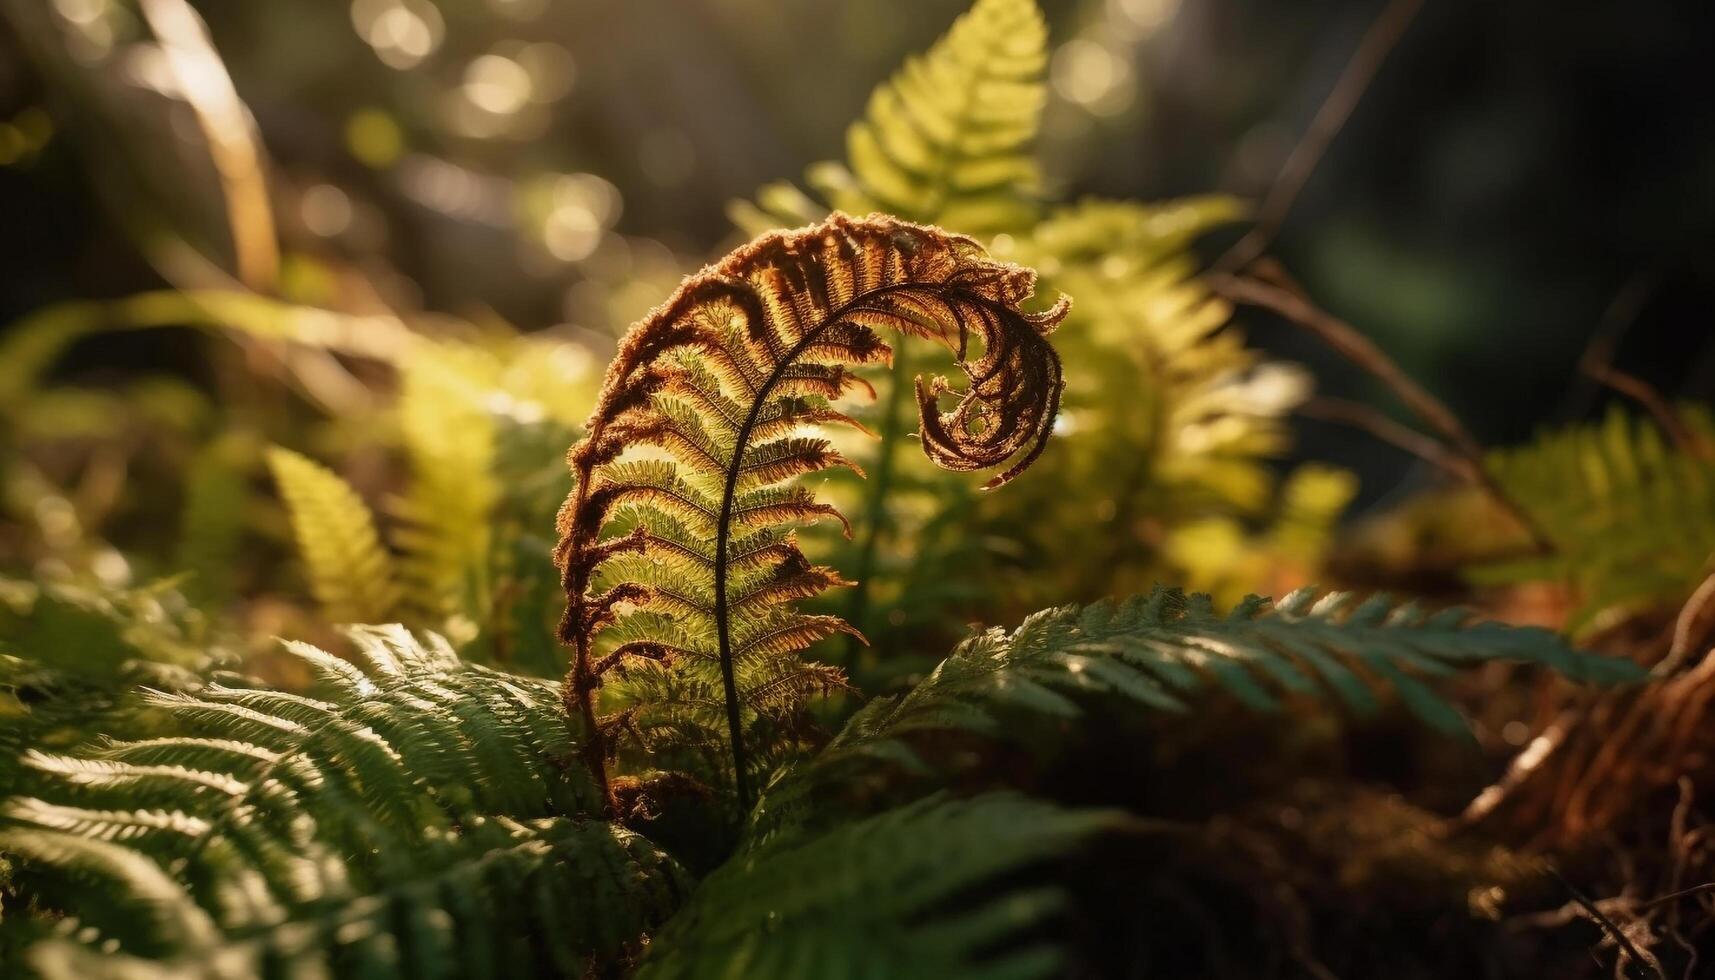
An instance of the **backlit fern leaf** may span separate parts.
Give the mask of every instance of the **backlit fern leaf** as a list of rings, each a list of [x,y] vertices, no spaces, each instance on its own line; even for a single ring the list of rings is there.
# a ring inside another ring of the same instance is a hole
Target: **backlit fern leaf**
[[[850,368],[889,358],[878,328],[934,340],[955,351],[970,388],[958,393],[943,379],[917,383],[924,452],[943,468],[961,471],[1006,467],[986,485],[995,488],[1021,472],[1043,449],[1062,390],[1059,361],[1045,337],[1064,314],[1064,303],[1034,316],[1018,310],[1034,289],[1033,272],[991,260],[968,238],[882,216],[857,219],[838,214],[820,226],[762,237],[694,276],[628,334],[612,364],[583,439],[567,455],[577,486],[561,510],[559,555],[568,604],[560,635],[576,649],[567,691],[589,726],[596,726],[594,695],[605,671],[628,660],[666,663],[680,692],[677,708],[721,702],[726,710],[706,717],[709,732],[727,731],[740,799],[748,797],[742,734],[746,714],[791,715],[809,690],[837,686],[839,673],[806,665],[797,654],[811,642],[851,628],[835,617],[801,615],[792,603],[844,582],[837,572],[810,564],[787,531],[790,525],[839,516],[797,479],[847,462],[814,428],[847,420],[828,403],[863,385]],[[640,611],[645,612],[599,658],[593,644],[598,634]],[[593,741],[586,762],[605,781],[605,751]],[[947,393],[958,397],[948,412],[937,403]]]
[[[399,598],[390,556],[382,545],[367,505],[341,477],[307,457],[280,447],[271,447],[266,458],[288,511],[310,588],[330,620],[337,623],[380,622],[391,618]]]
[[[1567,583],[1576,588],[1582,607],[1572,626],[1586,625],[1602,612],[1683,598],[1709,570],[1715,551],[1715,432],[1706,410],[1683,410],[1683,425],[1703,447],[1672,447],[1657,427],[1615,408],[1601,423],[1548,433],[1529,446],[1492,453],[1485,463],[1496,480],[1538,523],[1554,548],[1549,555],[1475,567],[1471,577],[1486,584],[1549,580]]]
[[[197,453],[186,474],[186,486],[174,566],[190,575],[186,590],[197,598],[217,605],[231,600],[236,593],[231,571],[241,548],[248,502],[248,472],[256,459],[252,442],[242,437],[232,436],[216,439]]]
[[[1101,833],[1124,825],[1123,817],[1108,811],[1070,811],[1005,792],[963,800],[933,797],[812,835],[768,842],[743,851],[705,880],[683,912],[655,939],[639,973],[640,980],[723,977],[841,980],[868,977],[989,980],[1062,976],[1063,954],[1045,942],[1018,938],[1064,907],[1065,895],[1057,888],[1018,882],[1020,870],[1060,856]],[[957,904],[948,901],[960,895],[978,899]]]
[[[1046,27],[1033,0],[978,0],[926,54],[911,59],[888,81],[873,91],[864,117],[847,131],[847,167],[830,161],[810,169],[809,180],[833,208],[855,213],[877,210],[983,237],[1027,227],[1036,213],[1039,177],[1031,149],[1045,97]],[[786,183],[763,188],[757,205],[736,204],[733,217],[750,233],[817,220],[826,210]]]
[[[489,595],[488,560],[490,556],[492,512],[501,493],[495,475],[497,436],[495,421],[483,399],[487,392],[463,361],[483,356],[480,351],[450,346],[422,351],[404,363],[398,416],[412,477],[405,494],[392,502],[392,511],[402,523],[393,536],[404,557],[401,569],[412,611],[432,622],[445,623],[453,617],[486,611]],[[469,633],[471,623],[456,623],[459,632]]]
[[[319,679],[314,696],[211,684],[194,694],[158,694],[152,699],[175,723],[172,736],[106,743],[77,756],[30,751],[23,760],[38,775],[39,796],[7,801],[0,824],[0,845],[48,884],[40,896],[51,903],[60,884],[81,881],[71,928],[33,950],[33,963],[48,976],[136,976],[156,962],[182,975],[484,976],[543,970],[572,976],[630,954],[639,935],[667,914],[684,886],[674,862],[638,836],[592,817],[604,802],[587,773],[570,761],[576,749],[554,684],[463,665],[437,637],[424,644],[399,627],[352,629],[365,668],[299,643],[287,646]]]

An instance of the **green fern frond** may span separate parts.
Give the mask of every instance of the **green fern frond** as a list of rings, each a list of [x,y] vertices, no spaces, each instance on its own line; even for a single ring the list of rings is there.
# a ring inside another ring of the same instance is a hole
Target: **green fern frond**
[[[922,56],[909,59],[893,77],[873,90],[864,117],[847,130],[847,167],[827,162],[810,169],[809,181],[833,209],[857,214],[880,211],[982,237],[1028,228],[1036,215],[1040,178],[1031,150],[1045,98],[1046,26],[1033,0],[979,0]],[[757,205],[740,204],[731,209],[736,222],[752,234],[820,219],[827,212],[788,184],[764,187]]]
[[[1467,623],[1468,614],[1458,608],[1430,614],[1411,604],[1398,605],[1382,594],[1359,601],[1351,594],[1300,589],[1275,603],[1254,596],[1222,616],[1206,596],[1162,588],[1122,602],[1047,610],[1028,619],[1010,634],[993,629],[966,642],[922,685],[896,702],[872,706],[859,730],[879,724],[893,731],[932,727],[945,710],[966,717],[970,708],[1009,702],[1057,714],[1074,711],[1065,693],[1082,689],[1114,691],[1162,708],[1182,708],[1182,697],[1219,689],[1257,711],[1279,710],[1286,697],[1334,700],[1359,715],[1376,711],[1381,689],[1391,690],[1414,715],[1445,732],[1462,732],[1465,722],[1425,681],[1465,667],[1493,661],[1535,663],[1582,681],[1616,681],[1641,676],[1632,662],[1575,651],[1549,631],[1490,622]]]
[[[133,664],[150,665],[157,675],[165,671],[185,674],[226,665],[230,655],[206,615],[194,607],[172,579],[140,586],[112,585],[81,578],[24,580],[0,577],[0,653],[13,653],[52,672],[104,685],[116,685],[121,676],[135,679],[129,669]]]
[[[556,685],[463,664],[438,637],[422,642],[399,627],[357,627],[349,631],[364,667],[296,642],[286,646],[318,679],[313,696],[211,683],[193,694],[156,694],[152,703],[174,720],[172,736],[107,743],[82,754],[26,753],[25,762],[41,779],[38,795],[5,804],[0,845],[53,886],[66,881],[99,882],[104,901],[68,904],[77,926],[33,951],[33,963],[48,976],[132,975],[153,964],[189,975],[314,972],[342,976],[509,976],[531,965],[569,975],[628,954],[644,931],[668,913],[684,886],[676,864],[640,837],[590,817],[603,806],[602,796],[574,759],[577,746]]]
[[[839,980],[865,977],[1006,980],[1057,976],[1064,965],[1060,951],[1044,942],[1017,938],[1064,908],[1065,896],[1058,888],[1018,883],[1021,870],[1060,856],[1098,835],[1124,826],[1124,817],[1109,811],[1070,811],[1012,794],[998,793],[962,800],[934,797],[813,835],[772,841],[741,852],[702,883],[689,905],[652,941],[638,980],[721,977]],[[949,898],[980,895],[975,901],[949,907]]]
[[[1531,445],[1492,453],[1485,464],[1496,480],[1542,528],[1553,548],[1551,555],[1474,567],[1470,576],[1481,585],[1553,580],[1574,586],[1582,604],[1572,623],[1575,629],[1588,625],[1602,613],[1684,598],[1709,571],[1715,554],[1715,452],[1671,446],[1657,426],[1615,407],[1600,424],[1572,427],[1543,435]],[[1685,427],[1693,433],[1710,430],[1709,412],[1700,408],[1684,408]]]
[[[993,628],[964,642],[915,688],[901,696],[872,699],[809,764],[780,774],[753,815],[753,831],[765,835],[798,819],[805,797],[854,781],[856,771],[879,760],[916,769],[924,765],[912,746],[915,737],[933,733],[1025,739],[1042,727],[1010,723],[1020,714],[1065,720],[1082,714],[1084,699],[1096,695],[1117,697],[1155,711],[1184,712],[1190,698],[1220,692],[1257,711],[1278,712],[1290,700],[1331,701],[1359,715],[1375,713],[1387,693],[1436,730],[1464,732],[1461,715],[1431,687],[1433,679],[1492,661],[1537,664],[1590,683],[1621,682],[1643,676],[1634,662],[1576,651],[1547,630],[1471,622],[1461,609],[1428,614],[1412,604],[1397,605],[1380,594],[1358,603],[1351,594],[1298,590],[1274,604],[1253,596],[1222,616],[1207,597],[1159,587],[1145,596],[1040,611],[1011,632]]]
[[[200,600],[217,605],[225,603],[236,594],[231,571],[239,554],[246,525],[249,496],[248,478],[256,461],[255,444],[242,436],[219,437],[201,450],[192,462],[187,475],[174,567],[189,576],[185,590]]]
[[[485,400],[491,392],[464,361],[483,356],[474,349],[449,347],[420,353],[403,364],[399,414],[404,447],[412,472],[406,494],[392,502],[391,511],[401,522],[393,538],[403,555],[401,570],[410,609],[427,620],[443,624],[466,640],[486,611],[489,593],[488,562],[491,544],[491,515],[501,492],[495,477],[496,423]]]
[[[383,622],[392,617],[400,598],[391,557],[382,545],[370,511],[355,491],[337,474],[301,454],[278,446],[269,448],[265,457],[287,508],[310,588],[330,620],[337,623]]]

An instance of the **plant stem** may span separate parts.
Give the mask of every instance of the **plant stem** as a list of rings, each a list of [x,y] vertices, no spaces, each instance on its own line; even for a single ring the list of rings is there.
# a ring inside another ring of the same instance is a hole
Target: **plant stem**
[[[912,376],[912,369],[904,344],[897,344],[894,350],[888,390],[878,433],[880,442],[867,485],[859,525],[861,538],[853,569],[855,581],[845,619],[862,633],[869,606],[869,586],[874,576],[879,550],[886,533],[885,509],[896,467],[896,441],[903,425],[905,392]],[[854,637],[847,637],[848,656],[856,651],[859,641]]]
[[[566,685],[567,712],[581,718],[587,730],[579,749],[582,760],[596,783],[603,802],[605,818],[612,820],[618,817],[616,801],[613,794],[607,768],[606,740],[602,736],[595,705],[595,690],[599,683],[591,668],[589,637],[578,635],[576,639],[574,664]]]
[[[1254,275],[1231,276],[1213,272],[1209,277],[1211,288],[1228,300],[1273,311],[1290,323],[1314,334],[1340,355],[1387,386],[1412,413],[1437,434],[1468,464],[1471,480],[1522,527],[1539,553],[1553,551],[1552,541],[1532,517],[1502,488],[1485,467],[1482,447],[1449,408],[1410,377],[1392,358],[1360,331],[1317,306],[1274,263],[1263,260]]]

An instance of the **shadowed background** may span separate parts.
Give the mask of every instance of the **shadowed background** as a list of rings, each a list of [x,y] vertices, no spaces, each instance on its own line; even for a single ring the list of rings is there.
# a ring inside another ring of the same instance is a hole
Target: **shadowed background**
[[[204,2],[195,5],[266,145],[289,294],[315,299],[322,254],[350,261],[393,304],[467,315],[487,309],[528,330],[557,326],[604,341],[665,294],[675,276],[735,240],[724,204],[842,151],[842,133],[877,80],[932,40],[963,7],[961,0],[881,4],[739,0],[372,0],[309,4]],[[1715,109],[1709,100],[1715,17],[1706,4],[1565,5],[1431,0],[1407,30],[1299,195],[1272,249],[1326,307],[1374,337],[1491,442],[1521,439],[1539,424],[1582,416],[1599,397],[1574,366],[1598,331],[1617,337],[1616,363],[1673,394],[1707,398],[1715,389],[1708,311],[1715,280]],[[162,224],[214,256],[229,250],[219,184],[173,75],[134,7],[111,0],[7,0],[0,23],[0,323],[62,299],[115,297],[208,275],[147,245]],[[1040,150],[1054,192],[1148,199],[1217,190],[1259,199],[1383,6],[1375,3],[1268,4],[1235,0],[1049,0],[1051,95]],[[185,347],[208,340],[169,332],[104,338],[77,351],[59,369],[72,378],[198,366]],[[1385,495],[1412,463],[1404,455],[1323,423],[1305,421],[1297,451],[1357,469],[1368,501]],[[1312,365],[1326,392],[1386,402],[1348,368],[1265,316],[1241,314],[1255,344]]]

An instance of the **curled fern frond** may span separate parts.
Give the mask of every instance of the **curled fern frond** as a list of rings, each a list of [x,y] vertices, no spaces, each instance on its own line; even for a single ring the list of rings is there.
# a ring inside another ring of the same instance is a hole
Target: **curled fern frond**
[[[812,678],[811,688],[837,683],[835,672],[807,673],[797,653],[816,640],[852,629],[838,618],[797,613],[791,603],[845,583],[836,571],[809,563],[788,531],[789,526],[839,515],[796,480],[831,467],[851,465],[814,428],[848,421],[829,402],[866,385],[851,369],[891,357],[880,328],[937,341],[955,352],[969,386],[959,392],[945,378],[917,382],[922,448],[935,464],[958,471],[1004,468],[985,485],[997,488],[1022,472],[1043,451],[1062,393],[1060,361],[1046,337],[1066,312],[1065,302],[1033,315],[1019,309],[1035,289],[1033,271],[989,259],[972,239],[878,215],[860,219],[837,214],[820,226],[762,237],[687,280],[671,298],[632,329],[612,362],[584,437],[567,455],[576,483],[560,513],[558,557],[568,602],[560,636],[576,650],[567,686],[568,706],[599,731],[593,696],[604,672],[629,660],[662,662],[692,686],[710,688],[718,671],[739,797],[748,801],[742,715],[800,704],[792,678]],[[595,637],[626,618],[619,644],[597,660]],[[591,769],[605,783],[605,748],[593,741],[586,750]],[[939,401],[948,394],[957,400],[944,412]],[[630,451],[648,446],[655,458]]]
[[[499,976],[540,969],[574,976],[631,954],[638,936],[670,911],[685,887],[678,867],[652,844],[597,817],[603,802],[588,774],[574,763],[576,723],[567,726],[554,684],[463,664],[439,638],[421,641],[397,626],[351,629],[363,667],[300,643],[286,647],[318,680],[312,695],[210,683],[194,693],[154,693],[149,699],[170,720],[169,736],[113,741],[70,755],[32,749],[24,755],[37,796],[10,799],[0,810],[0,848],[21,859],[50,909],[61,896],[78,917],[73,927],[32,950],[32,963],[48,977],[317,975],[340,976]]]

